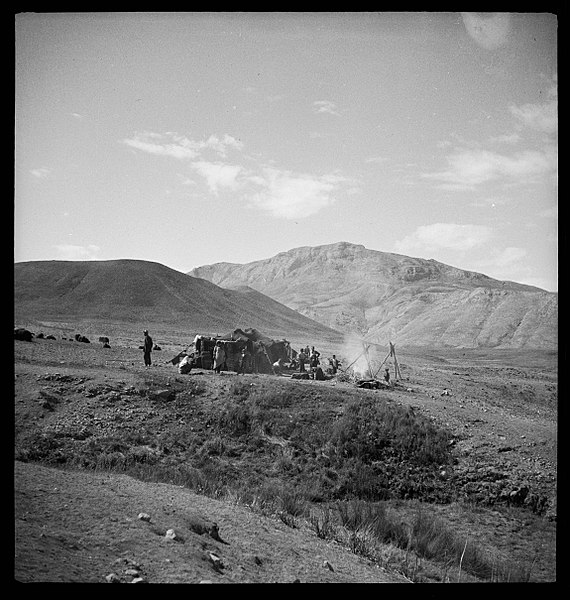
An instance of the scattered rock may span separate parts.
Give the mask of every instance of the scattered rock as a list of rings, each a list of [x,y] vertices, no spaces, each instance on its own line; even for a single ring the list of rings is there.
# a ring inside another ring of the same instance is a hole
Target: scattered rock
[[[33,334],[28,330],[24,328],[16,328],[14,331],[14,339],[22,341],[32,342]]]
[[[219,572],[224,568],[224,565],[222,561],[219,556],[212,552],[208,552],[208,558],[214,569]]]
[[[151,518],[147,513],[142,512],[138,514],[138,519],[145,521],[150,522]]]
[[[120,578],[117,574],[113,573],[109,573],[111,574],[107,575],[105,579],[106,579],[107,583],[119,583],[121,582]]]
[[[220,537],[218,524],[202,517],[202,516],[195,514],[190,514],[185,516],[185,523],[190,530],[199,535],[207,534],[213,539],[221,543],[228,544]]]
[[[501,446],[503,447],[499,447],[497,451],[501,453],[506,452],[508,452],[514,450],[514,448],[510,446]]]
[[[324,567],[328,569],[332,572],[334,572],[334,569],[328,560],[324,560],[323,564],[323,568]]]
[[[172,390],[158,390],[160,391],[151,392],[149,396],[153,400],[173,400],[175,396],[175,392]]]
[[[517,506],[523,505],[526,498],[529,492],[529,488],[526,486],[522,486],[518,488],[511,491],[508,495],[507,499],[508,503]]]
[[[174,530],[175,529],[169,529],[166,531],[165,538],[168,539],[175,540],[177,539],[177,535]]]

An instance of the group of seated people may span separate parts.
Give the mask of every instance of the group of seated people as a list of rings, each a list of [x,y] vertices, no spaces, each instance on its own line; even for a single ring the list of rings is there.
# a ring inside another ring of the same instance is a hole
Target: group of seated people
[[[299,350],[296,358],[291,360],[288,365],[288,369],[298,371],[300,373],[307,373],[309,377],[319,380],[325,379],[325,375],[320,360],[320,353],[312,345],[311,351],[308,346]],[[327,370],[328,374],[333,375],[337,373],[340,363],[334,354],[329,359],[329,366]],[[274,372],[277,374],[282,374],[285,362],[279,358],[273,365]]]

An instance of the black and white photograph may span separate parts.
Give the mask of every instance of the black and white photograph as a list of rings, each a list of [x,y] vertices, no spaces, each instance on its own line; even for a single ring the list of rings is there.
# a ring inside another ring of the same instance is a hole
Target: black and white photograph
[[[553,583],[557,581],[558,259],[558,14],[551,12],[323,11],[14,12],[14,581],[20,583],[279,584]]]

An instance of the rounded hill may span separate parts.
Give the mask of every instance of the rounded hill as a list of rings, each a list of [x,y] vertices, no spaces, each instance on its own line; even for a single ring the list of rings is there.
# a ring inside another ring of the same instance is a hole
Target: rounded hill
[[[239,326],[257,328],[271,335],[290,336],[294,335],[331,338],[340,338],[341,334],[250,288],[223,289],[208,281],[190,276],[155,262],[125,259],[105,261],[39,261],[16,263],[14,267],[15,281],[14,294],[15,318],[18,323],[33,320],[94,320],[125,323],[153,323],[204,332],[232,329]]]

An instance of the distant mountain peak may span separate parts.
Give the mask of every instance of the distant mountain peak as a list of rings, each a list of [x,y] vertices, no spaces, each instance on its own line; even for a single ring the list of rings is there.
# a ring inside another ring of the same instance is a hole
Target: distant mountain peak
[[[483,274],[454,267],[437,261],[368,249],[362,245],[342,241],[331,244],[293,248],[269,258],[241,265],[222,263],[195,268],[188,274],[206,279],[222,287],[248,286],[334,329],[356,334],[381,343],[391,338],[415,345],[484,346],[519,347],[529,345],[552,347],[557,345],[557,295],[531,286],[495,279]]]

